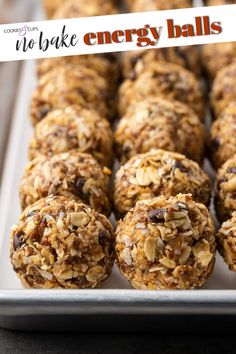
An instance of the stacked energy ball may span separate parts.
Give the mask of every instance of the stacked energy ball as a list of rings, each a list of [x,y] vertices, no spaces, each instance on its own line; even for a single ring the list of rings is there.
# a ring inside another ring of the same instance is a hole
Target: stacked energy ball
[[[217,46],[218,59],[216,64],[215,55],[210,46],[204,47],[202,51],[196,46],[141,50],[121,54],[105,54],[42,59],[37,63],[38,84],[32,96],[30,114],[34,130],[29,146],[29,161],[20,184],[20,200],[23,211],[19,223],[12,228],[11,247],[11,260],[14,268],[25,286],[37,288],[93,288],[99,286],[111,273],[115,259],[121,272],[135,289],[194,289],[204,285],[214,268],[217,246],[232,270],[236,270],[236,201],[236,140],[233,133],[236,128],[236,65],[234,61],[235,46],[230,43]],[[47,16],[52,19],[115,14],[119,11],[116,0],[65,0],[44,0]],[[191,0],[144,0],[125,0],[124,5],[130,12],[175,9],[193,6]],[[208,152],[214,166],[218,168],[215,191],[215,205],[220,221],[229,220],[223,224],[217,236],[209,210],[211,198],[211,185],[209,176],[202,169],[204,158]],[[208,141],[205,127],[206,107],[206,95],[202,81],[203,68],[208,74],[212,111],[215,118]],[[108,219],[112,211],[116,218],[116,232]]]

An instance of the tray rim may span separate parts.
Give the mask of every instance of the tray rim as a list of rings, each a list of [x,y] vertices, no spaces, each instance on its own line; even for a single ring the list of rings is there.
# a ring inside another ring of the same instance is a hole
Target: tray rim
[[[0,317],[7,316],[13,317],[17,316],[44,315],[98,315],[102,314],[111,315],[115,314],[126,315],[221,315],[236,315],[236,290],[186,290],[181,291],[171,290],[167,291],[163,290],[157,291],[135,290],[96,289],[74,290],[21,289],[19,290],[0,290]]]

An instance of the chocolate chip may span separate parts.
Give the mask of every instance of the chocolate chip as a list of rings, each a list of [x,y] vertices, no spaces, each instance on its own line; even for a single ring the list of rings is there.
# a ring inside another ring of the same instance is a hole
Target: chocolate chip
[[[161,209],[157,209],[151,210],[149,211],[148,216],[151,222],[156,223],[160,222],[164,222],[165,215],[168,211],[168,209],[166,208],[159,208]]]
[[[101,230],[103,231],[100,231],[98,236],[99,242],[100,245],[103,246],[104,246],[107,240],[107,232],[105,230]]]
[[[219,148],[220,144],[220,140],[217,136],[216,138],[214,138],[211,142],[210,146],[211,150],[215,151],[216,150]]]
[[[81,198],[84,198],[85,196],[84,191],[83,193],[83,188],[85,184],[86,180],[82,178],[78,179],[75,185],[76,190],[76,194]]]
[[[235,174],[236,172],[236,167],[232,167],[227,169],[227,173],[230,173]]]
[[[177,169],[178,168],[181,172],[186,173],[188,172],[188,169],[184,166],[183,165],[181,162],[177,161],[175,164],[175,169]]]
[[[13,242],[14,250],[16,250],[20,248],[25,243],[23,237],[21,237],[25,234],[21,233],[16,233],[13,238]]]
[[[40,116],[40,120],[41,120],[48,114],[49,110],[50,109],[46,106],[42,106],[40,109],[39,116]]]

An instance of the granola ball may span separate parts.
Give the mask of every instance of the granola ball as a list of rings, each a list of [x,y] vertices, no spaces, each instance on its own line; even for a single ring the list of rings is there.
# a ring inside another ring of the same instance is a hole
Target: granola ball
[[[118,61],[116,57],[111,55],[104,55],[100,54],[98,55],[85,55],[71,56],[51,58],[47,58],[39,59],[37,63],[37,71],[38,77],[42,77],[45,74],[52,70],[56,67],[65,65],[70,64],[83,66],[89,69],[96,71],[98,75],[103,77],[107,82],[110,87],[115,90],[118,84],[120,74]]]
[[[219,252],[228,266],[230,270],[236,272],[236,218],[236,212],[233,212],[231,218],[223,223],[216,236],[217,243],[217,247]]]
[[[215,115],[216,119],[219,115],[230,103],[235,102],[236,98],[236,61],[220,70],[215,79],[213,83],[211,95],[211,103],[214,115]]]
[[[205,136],[204,127],[195,113],[186,105],[177,101],[170,101],[163,98],[155,97],[149,97],[133,106],[123,118],[119,122],[115,134],[115,141],[117,157],[123,163],[139,153],[145,153],[155,148],[159,148],[165,150],[178,152],[183,154],[195,161],[201,162],[203,157]]]
[[[207,44],[203,46],[202,47],[202,60],[210,82],[212,82],[217,75],[218,72],[223,68],[229,65],[235,61],[236,55],[236,43],[234,42],[230,42],[226,43],[221,43]]]
[[[206,5],[211,6],[225,5],[230,4],[236,4],[236,0],[205,0],[206,4]]]
[[[213,271],[215,260],[215,254],[216,248],[213,223],[206,207],[202,204],[194,202],[190,195],[177,194],[177,196],[167,198],[163,196],[152,199],[137,202],[136,206],[128,212],[124,220],[119,222],[116,234],[116,250],[119,267],[122,273],[129,281],[134,288],[139,289],[147,289],[151,290],[160,289],[189,289],[198,288],[202,286]]]
[[[79,152],[75,150],[53,156],[52,157],[40,156],[30,162],[26,168],[20,184],[20,198],[22,210],[29,205],[40,199],[49,195],[60,195],[73,198],[77,201],[87,204],[98,212],[108,215],[110,214],[109,186],[111,171],[106,167],[102,168],[91,155]]]
[[[171,47],[165,48],[134,51],[125,52],[123,56],[123,74],[124,78],[129,79],[134,79],[142,72],[148,69],[151,63],[160,62],[167,62],[177,64],[188,69],[196,74],[196,76],[200,76],[201,72],[201,60],[199,48],[198,46],[184,46],[180,47]]]
[[[222,222],[230,218],[233,212],[236,211],[236,155],[223,164],[221,168],[217,172],[215,186],[215,207],[218,219]]]
[[[111,166],[113,158],[113,134],[109,122],[100,116],[96,111],[83,109],[76,106],[68,106],[67,108],[59,110],[55,110],[48,113],[46,117],[35,126],[34,134],[29,147],[29,158],[32,159],[42,154],[49,156],[75,149],[81,152],[89,153],[96,158],[99,163],[105,166]]]
[[[213,124],[211,129],[209,145],[209,151],[211,159],[213,166],[217,169],[225,162],[229,159],[236,154],[236,104],[232,103],[222,112],[217,120]]]
[[[31,118],[34,125],[46,116],[48,112],[54,109],[64,108],[70,105],[78,105],[84,108],[90,109],[94,109],[103,116],[111,119],[113,113],[111,108],[109,105],[109,99],[108,88],[106,80],[100,76],[93,70],[77,65],[67,64],[67,65],[56,67],[41,78],[37,87],[33,94],[30,109]]]
[[[163,150],[154,150],[144,154],[137,155],[132,158],[116,172],[114,184],[114,203],[117,216],[121,217],[127,213],[131,208],[135,206],[136,202],[140,200],[150,199],[162,195],[166,197],[174,196],[180,193],[187,194],[192,194],[193,199],[197,202],[201,202],[208,206],[211,197],[210,186],[210,179],[201,169],[198,164],[180,154],[172,152],[168,152]]]
[[[12,226],[10,250],[11,261],[14,269],[24,285],[33,288],[67,288],[71,289],[92,288],[98,287],[111,273],[114,261],[114,236],[112,226],[106,217],[94,211],[84,204],[65,197],[50,196],[41,199],[34,204],[27,207],[21,215],[19,224]]]
[[[43,0],[44,7],[46,14],[49,19],[53,17],[53,15],[57,8],[61,7],[67,0]]]
[[[163,0],[126,0],[127,5],[131,12],[153,11],[158,10],[166,10],[184,8],[192,7],[192,0],[167,0],[169,1]]]
[[[53,19],[58,19],[73,18],[82,17],[99,16],[117,14],[118,10],[113,1],[107,0],[70,0],[65,0],[67,1],[54,12]]]
[[[121,117],[126,112],[129,107],[141,101],[147,97],[154,96],[161,96],[172,100],[176,100],[185,103],[195,111],[203,122],[205,118],[205,107],[203,93],[200,84],[191,72],[176,64],[159,62],[152,62],[144,72],[141,72],[137,78],[133,80],[128,79],[124,81],[120,87],[119,94],[119,108]]]

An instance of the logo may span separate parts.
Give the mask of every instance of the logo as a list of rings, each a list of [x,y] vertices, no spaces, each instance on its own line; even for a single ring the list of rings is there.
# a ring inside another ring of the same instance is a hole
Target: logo
[[[21,36],[26,36],[28,32],[31,32],[38,31],[38,27],[31,27],[27,25],[22,26],[24,27],[12,28],[4,29],[4,33],[7,34],[13,34],[18,33],[20,37]]]

